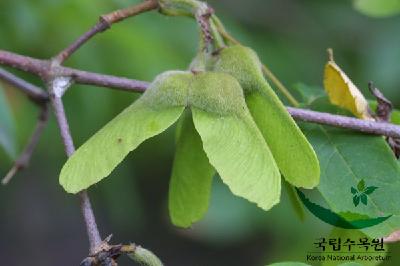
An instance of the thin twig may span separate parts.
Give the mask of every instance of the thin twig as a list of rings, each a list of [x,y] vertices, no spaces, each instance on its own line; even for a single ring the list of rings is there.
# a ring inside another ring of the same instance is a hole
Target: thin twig
[[[89,30],[82,35],[74,42],[69,46],[58,54],[54,59],[58,64],[61,64],[67,59],[78,49],[84,44],[97,34],[106,30],[110,28],[112,24],[117,23],[125,19],[139,14],[148,11],[153,10],[158,8],[158,0],[147,0],[134,6],[129,7],[124,9],[117,10],[105,15],[100,16],[99,21]]]
[[[48,97],[47,92],[46,92],[40,88],[30,83],[29,83],[22,79],[5,70],[1,68],[0,69],[0,80],[1,80],[9,84],[17,89],[21,91],[25,94],[32,100],[36,103],[42,105],[43,103],[48,101]]]
[[[75,149],[73,141],[70,132],[69,125],[67,121],[63,103],[60,97],[57,97],[52,95],[51,97],[51,101],[54,111],[55,116],[60,130],[60,134],[63,142],[65,151],[68,157],[69,157],[74,153]]]
[[[101,241],[101,237],[97,225],[92,206],[91,205],[90,199],[86,190],[84,190],[79,193],[80,199],[80,203],[82,215],[83,215],[86,227],[90,245],[90,253],[96,252],[95,251],[97,246],[100,245]]]
[[[13,166],[2,180],[1,183],[4,185],[8,184],[15,175],[19,171],[25,168],[29,165],[30,160],[40,138],[44,129],[47,124],[49,115],[47,103],[49,98],[46,92],[40,88],[24,80],[1,68],[0,69],[0,80],[7,83],[13,87],[17,89],[26,95],[29,99],[40,107],[40,114],[39,114],[36,126],[27,144],[18,159],[15,161]]]
[[[26,146],[21,154],[17,160],[15,161],[13,166],[7,174],[2,180],[1,183],[4,185],[8,184],[14,175],[19,171],[26,168],[29,164],[30,160],[40,138],[44,129],[47,124],[49,115],[48,114],[48,107],[46,103],[41,106],[41,112],[40,112],[36,126]]]
[[[72,137],[69,128],[68,122],[66,117],[63,103],[61,98],[56,96],[52,91],[55,88],[49,88],[51,97],[50,97],[58,125],[60,130],[60,134],[62,138],[66,154],[69,158],[75,151],[75,149]],[[81,192],[80,191],[81,209],[84,219],[86,226],[88,236],[90,245],[90,253],[95,252],[97,246],[102,243],[100,234],[96,223],[95,218],[87,192],[85,190]]]
[[[61,89],[56,87],[58,83],[57,80],[58,76],[53,78],[55,79],[47,81],[50,98],[54,111],[55,116],[60,130],[60,134],[63,141],[64,146],[66,154],[69,158],[75,151],[75,148],[72,137],[70,131],[68,122],[66,116],[63,103],[59,92],[62,88]],[[90,200],[86,191],[82,191],[80,194],[81,202],[81,209],[85,222],[90,245],[90,252],[94,252],[97,246],[101,244],[101,239],[100,234],[98,230]],[[67,88],[70,84],[64,84]]]
[[[65,68],[61,68],[61,74],[67,76],[71,76],[76,83],[80,84],[93,85],[115,89],[122,90],[138,92],[144,92],[147,87],[148,87],[149,83],[144,81],[134,80],[122,77],[118,77],[109,75],[105,75],[84,71],[73,69]]]
[[[355,118],[350,117],[319,112],[309,110],[290,107],[287,107],[287,109],[293,118],[299,119],[303,121],[310,122],[327,125],[359,131],[372,134],[381,135],[398,138],[400,137],[400,126],[384,122],[379,122],[367,120],[363,120]]]
[[[0,51],[0,64],[5,66],[9,66],[15,69],[17,69],[30,73],[34,74],[41,77],[46,71],[48,71],[50,63],[46,60],[42,60],[22,55],[7,51],[1,50]]]
[[[142,92],[147,88],[148,84],[147,82],[129,79],[127,78],[101,74],[79,70],[52,64],[47,60],[43,60],[21,55],[6,51],[0,50],[0,64],[3,65],[12,67],[38,76],[43,79],[47,79],[50,72],[54,75],[71,77],[75,83],[80,84],[94,85],[102,87],[106,87],[115,89]]]

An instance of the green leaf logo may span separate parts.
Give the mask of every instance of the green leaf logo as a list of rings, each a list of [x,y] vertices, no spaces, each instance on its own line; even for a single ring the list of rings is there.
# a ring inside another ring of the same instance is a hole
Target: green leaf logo
[[[379,187],[371,186],[366,187],[365,181],[366,180],[362,179],[358,182],[357,187],[358,188],[351,187],[351,192],[353,195],[353,203],[356,208],[358,206],[360,202],[365,205],[369,204],[368,203],[368,195],[370,195]]]
[[[324,222],[340,228],[351,229],[359,229],[371,227],[379,224],[384,222],[392,216],[392,215],[385,216],[381,217],[377,217],[373,218],[366,215],[350,212],[346,212],[336,213],[329,209],[323,207],[311,201],[307,198],[303,192],[296,188],[297,193],[301,201],[308,210],[315,216]],[[366,200],[366,195],[353,197],[353,202],[358,205],[360,201]]]

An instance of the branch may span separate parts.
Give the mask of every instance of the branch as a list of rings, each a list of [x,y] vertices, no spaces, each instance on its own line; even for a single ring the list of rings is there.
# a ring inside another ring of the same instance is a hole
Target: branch
[[[20,78],[1,68],[0,69],[0,80],[4,81],[17,89],[21,91],[25,94],[33,101],[38,104],[42,105],[44,103],[48,101],[48,97],[47,92],[46,92],[40,88]]]
[[[56,80],[53,80],[49,86],[50,97],[56,118],[67,156],[70,157],[75,151],[73,140],[70,132],[69,127],[65,113],[64,106],[61,98],[54,92],[60,88],[56,88],[55,84],[57,84]],[[99,231],[97,227],[94,214],[91,205],[90,200],[86,191],[82,191],[79,195],[80,195],[80,201],[81,209],[85,222],[90,245],[90,253],[95,252],[97,246],[98,246],[102,243]],[[69,84],[65,85],[69,87]]]
[[[15,161],[13,166],[2,180],[1,183],[4,185],[8,184],[18,171],[24,169],[28,166],[33,153],[41,136],[44,129],[47,124],[48,120],[48,107],[47,105],[48,97],[47,93],[40,88],[20,78],[1,68],[0,69],[0,80],[6,82],[26,95],[29,99],[40,107],[40,114],[39,114],[36,126],[29,140],[18,159]]]
[[[61,66],[52,64],[50,60],[43,60],[21,55],[6,51],[0,50],[0,64],[3,65],[12,67],[38,76],[44,79],[49,79],[49,74],[53,75],[71,77],[74,82],[79,84],[94,85],[102,87],[106,87],[115,89],[142,92],[148,87],[148,83],[146,82],[119,77],[94,73]]]
[[[26,168],[29,164],[30,160],[44,129],[47,124],[48,120],[48,108],[47,104],[41,105],[41,112],[40,112],[36,126],[28,142],[28,143],[19,157],[15,162],[13,166],[7,174],[2,180],[1,183],[4,185],[8,184],[14,175],[19,171]],[[17,88],[21,88],[16,86],[15,86]]]
[[[117,10],[105,15],[100,16],[99,20],[91,29],[86,32],[81,36],[74,42],[69,46],[58,54],[54,59],[58,64],[61,64],[73,54],[77,50],[94,36],[98,33],[103,32],[111,27],[112,24],[117,23],[125,19],[139,14],[148,11],[152,10],[157,9],[159,5],[157,0],[147,0],[137,5],[133,6],[123,9]]]
[[[316,123],[339,127],[363,132],[372,134],[381,135],[398,138],[400,137],[400,126],[384,122],[377,122],[373,121],[365,120],[344,116],[331,114],[296,108],[288,107],[287,108],[292,117],[303,121]]]
[[[89,196],[86,190],[84,190],[79,193],[80,199],[80,203],[82,215],[83,215],[89,240],[90,248],[89,254],[90,253],[94,253],[96,249],[97,246],[101,244],[101,238],[100,233],[98,229],[94,213],[91,204]]]

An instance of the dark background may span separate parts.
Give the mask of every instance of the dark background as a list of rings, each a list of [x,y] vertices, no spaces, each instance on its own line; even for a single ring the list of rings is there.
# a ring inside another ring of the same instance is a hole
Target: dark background
[[[107,178],[89,190],[102,235],[114,234],[113,243],[135,242],[154,251],[167,265],[186,266],[253,266],[288,260],[303,261],[316,238],[329,235],[331,228],[307,214],[305,221],[300,221],[292,209],[285,192],[279,205],[269,212],[265,212],[246,201],[233,196],[216,176],[214,183],[210,208],[205,218],[188,230],[180,230],[170,224],[167,209],[168,182],[174,151],[174,133],[173,128],[140,146]],[[209,1],[229,30],[243,43],[254,48],[263,60],[290,89],[298,82],[321,86],[323,67],[326,60],[326,47],[334,48],[336,61],[368,97],[367,82],[371,79],[398,107],[400,103],[400,33],[400,16],[378,19],[366,17],[354,10],[350,1],[273,0],[219,1]],[[58,183],[58,174],[66,159],[53,117],[42,138],[29,168],[17,175],[7,187],[0,187],[0,265],[77,265],[87,254],[88,243],[77,197],[65,193]],[[82,48],[68,61],[67,65],[87,70],[150,81],[160,72],[171,69],[185,69],[195,54],[198,42],[196,25],[191,19],[165,17],[155,12],[150,12],[113,26],[112,30],[98,36]],[[50,58],[96,22],[98,15],[135,3],[135,1],[113,0],[81,1],[39,0],[0,0],[0,48],[35,57]],[[64,98],[66,109],[76,146],[80,145],[103,125],[133,101],[139,95],[88,86],[73,86]],[[38,111],[23,95],[3,85],[9,101],[15,121],[16,139],[18,150],[22,148],[34,126]],[[12,165],[12,161],[0,150],[0,172],[3,176]],[[39,85],[39,80],[25,73],[13,72]],[[119,265],[135,265],[127,259],[122,259]]]

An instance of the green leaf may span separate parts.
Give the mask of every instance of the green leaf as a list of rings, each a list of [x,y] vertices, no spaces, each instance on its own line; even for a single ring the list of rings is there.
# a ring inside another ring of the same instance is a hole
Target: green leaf
[[[400,111],[396,109],[392,111],[391,120],[392,123],[400,125]]]
[[[218,172],[224,182],[234,194],[255,203],[264,210],[269,210],[271,207],[279,202],[281,186],[280,175],[278,168],[268,147],[250,116],[246,107],[243,102],[241,114],[225,115],[223,116],[204,111],[197,108],[192,108],[193,117],[195,128],[199,133],[203,143],[203,147],[208,157],[210,162]]]
[[[180,126],[176,131],[179,133],[169,189],[169,209],[172,222],[176,225],[182,227],[188,227],[193,223],[201,219],[207,211],[209,202],[212,179],[215,172],[214,168],[210,164],[206,155],[203,150],[201,140],[195,129],[190,112],[187,110],[180,120]]]
[[[358,191],[363,192],[365,188],[365,183],[364,179],[362,179],[358,182],[357,187]]]
[[[348,116],[352,117],[353,115],[352,113],[345,109],[340,108],[331,104],[329,98],[327,97],[321,97],[316,99],[310,104],[312,105],[304,107],[310,109],[309,107],[311,106],[314,111],[317,111],[330,113],[344,116]]]
[[[358,191],[356,188],[352,187],[351,188],[351,192],[352,194],[356,194]]]
[[[370,228],[362,229],[362,231],[371,237],[378,237],[387,235],[396,229],[400,227],[400,220],[398,216],[400,212],[400,198],[396,195],[400,189],[400,168],[390,149],[383,138],[324,126],[320,126],[308,124],[304,124],[303,128],[308,138],[313,145],[321,164],[321,181],[318,189],[332,210],[337,213],[342,212],[352,212],[367,215],[370,217],[381,217],[390,215],[394,215],[383,223]],[[370,204],[356,207],[353,205],[358,205],[360,198],[354,197],[349,191],[353,184],[359,182],[363,178],[366,183],[374,186],[379,187],[379,193],[373,193],[369,198]]]
[[[354,0],[354,8],[360,12],[366,15],[374,17],[386,17],[395,15],[400,13],[400,0]]]
[[[164,131],[177,120],[184,110],[185,98],[187,94],[189,83],[192,75],[185,72],[169,72],[161,75],[152,83],[147,91],[135,102],[107,124],[78,149],[69,159],[61,170],[60,179],[60,183],[68,193],[76,193],[98,182],[110,174],[113,169],[121,162],[128,153],[140,145],[143,141]]]
[[[317,157],[310,144],[286,110],[284,106],[264,78],[261,69],[261,63],[255,52],[248,48],[237,45],[222,50],[219,55],[215,70],[225,72],[237,78],[246,95],[246,102],[253,118],[271,150],[280,170],[287,181],[295,186],[307,188],[315,187],[319,182],[320,169]]]
[[[16,155],[15,138],[15,129],[13,120],[8,103],[1,87],[0,88],[0,144],[8,155],[13,159],[14,159]]]
[[[370,186],[366,188],[364,192],[366,195],[372,194],[372,193],[378,188],[374,186]]]
[[[302,103],[307,105],[310,104],[317,99],[322,97],[326,97],[327,95],[324,89],[320,87],[316,86],[312,86],[306,85],[302,83],[297,83],[294,85],[294,89],[299,95],[299,99]]]
[[[365,205],[367,205],[368,199],[366,194],[362,193],[360,196],[361,200],[361,202]]]

